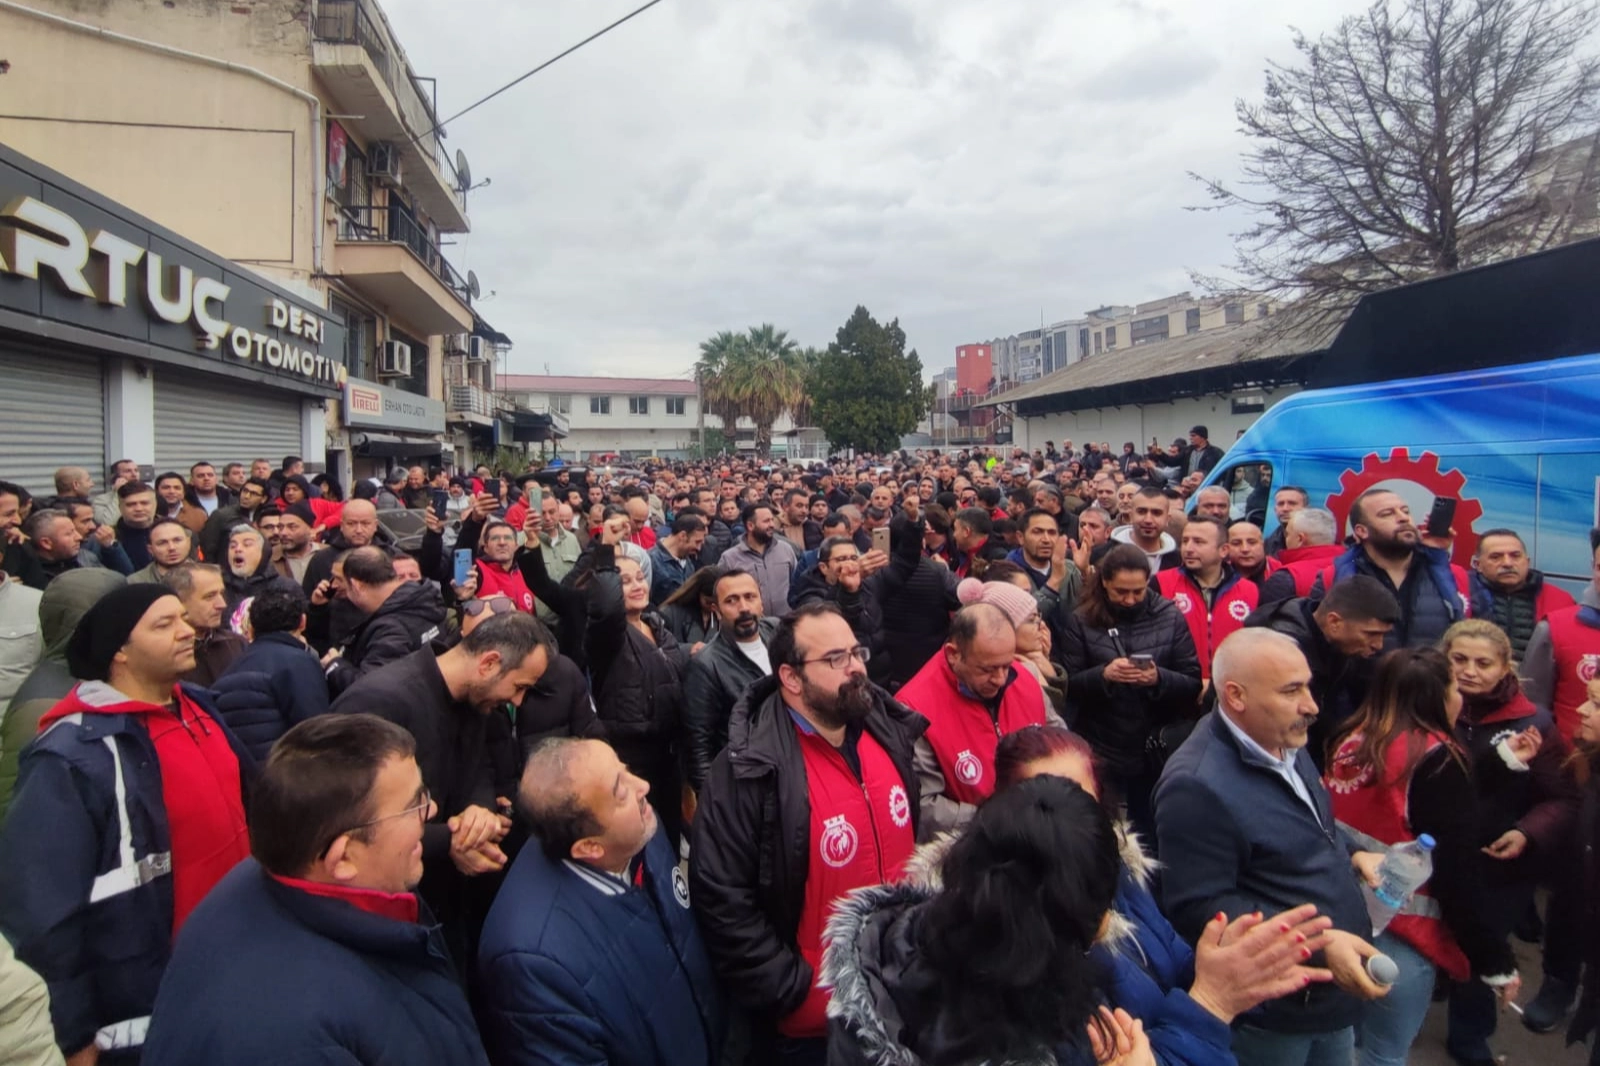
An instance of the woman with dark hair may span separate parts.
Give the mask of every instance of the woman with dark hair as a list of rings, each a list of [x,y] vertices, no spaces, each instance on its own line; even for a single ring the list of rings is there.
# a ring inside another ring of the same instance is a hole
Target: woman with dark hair
[[[1431,878],[1373,942],[1398,965],[1400,975],[1384,998],[1363,1003],[1358,1032],[1361,1066],[1401,1066],[1405,1061],[1431,1001],[1436,967],[1456,982],[1480,981],[1496,990],[1504,1003],[1514,999],[1521,984],[1506,928],[1521,912],[1496,915],[1496,901],[1484,888],[1494,860],[1480,852],[1495,836],[1486,835],[1477,797],[1480,791],[1499,790],[1494,777],[1524,770],[1539,745],[1523,732],[1508,740],[1506,757],[1479,761],[1477,783],[1454,729],[1463,704],[1444,653],[1431,648],[1395,650],[1379,661],[1365,701],[1347,725],[1330,742],[1331,754],[1325,779],[1336,819],[1364,850],[1381,854],[1393,845],[1430,835],[1436,842]],[[1452,1053],[1464,1065],[1494,1060],[1463,1057]]]
[[[1108,1003],[1143,1021],[1156,1061],[1166,1066],[1232,1063],[1230,1024],[1236,1016],[1261,1003],[1328,979],[1328,971],[1304,966],[1304,959],[1322,946],[1321,934],[1332,925],[1308,904],[1267,920],[1255,914],[1212,922],[1199,941],[1198,954],[1175,931],[1159,909],[1149,886],[1156,865],[1144,854],[1138,838],[1101,795],[1093,751],[1082,738],[1061,727],[1030,726],[1003,737],[994,756],[997,793],[1031,778],[1049,774],[1073,781],[1103,804],[1118,830],[1122,868],[1108,930],[1090,952],[1102,969],[1101,988]]]
[[[1600,677],[1587,682],[1588,699],[1577,708],[1577,726],[1573,737],[1574,751],[1567,764],[1582,794],[1575,854],[1580,856],[1584,906],[1582,943],[1583,973],[1577,1008],[1567,1033],[1568,1044],[1588,1040],[1590,1048],[1588,1059],[1590,1066],[1600,1066],[1600,1040],[1593,1039],[1600,1028],[1600,865],[1596,858],[1600,853]]]
[[[373,484],[370,480],[363,478],[355,482],[352,492],[352,498],[358,500],[376,501],[379,495],[379,486]]]
[[[1578,793],[1564,767],[1569,752],[1549,713],[1535,706],[1520,690],[1509,636],[1496,624],[1481,618],[1461,621],[1451,626],[1440,641],[1464,704],[1454,730],[1473,767],[1508,758],[1512,739],[1523,733],[1534,748],[1526,773],[1499,774],[1480,770],[1476,781],[1485,852],[1495,861],[1481,864],[1484,894],[1492,900],[1498,933],[1509,933],[1520,917],[1529,913],[1540,879],[1570,875],[1571,835],[1578,811]],[[1447,1047],[1459,1062],[1488,1062],[1492,1057],[1487,1040],[1495,1033],[1497,1009],[1492,989],[1477,980],[1451,986]],[[1552,895],[1552,908],[1561,894],[1579,898],[1577,892]],[[1576,944],[1565,948],[1575,960]]]
[[[712,565],[697,569],[661,604],[660,613],[669,629],[679,642],[697,650],[716,631],[718,616],[715,606],[714,589],[716,582],[727,572],[721,566]]]
[[[828,1062],[834,1066],[940,1066],[970,1063],[1048,1063],[1060,1061],[1056,1049],[1070,1049],[1068,1061],[1091,1061],[1086,1035],[1099,1006],[1097,967],[1088,954],[1107,924],[1120,869],[1116,833],[1100,804],[1070,780],[1047,776],[1020,783],[986,801],[941,862],[942,889],[906,882],[857,890],[838,904],[827,928],[821,983],[832,988]],[[1133,1055],[1148,1055],[1149,1043],[1135,1026]]]
[[[342,503],[313,495],[310,481],[303,475],[293,475],[284,480],[281,490],[281,501],[283,505],[290,506],[303,501],[310,507],[315,518],[315,526],[324,529],[332,529],[339,525],[342,512]]]
[[[345,498],[342,487],[339,482],[327,473],[318,473],[311,480],[311,484],[321,490],[321,498],[337,503],[343,503]]]
[[[1133,825],[1148,840],[1155,839],[1151,795],[1167,755],[1181,743],[1198,716],[1202,676],[1195,645],[1185,620],[1174,604],[1151,590],[1148,556],[1135,545],[1116,545],[1103,557],[1086,587],[1077,610],[1067,615],[1054,656],[1066,673],[1068,705],[1076,712],[1069,724],[1091,744],[1105,772],[1104,784],[1126,806]]]

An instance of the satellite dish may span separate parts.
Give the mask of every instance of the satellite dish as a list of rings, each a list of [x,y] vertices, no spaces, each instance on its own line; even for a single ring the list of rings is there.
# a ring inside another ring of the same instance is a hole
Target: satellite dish
[[[456,171],[460,190],[465,193],[472,186],[471,173],[467,158],[462,150],[458,148],[455,154]]]
[[[467,286],[472,298],[477,299],[481,293],[480,283],[474,271],[469,270],[467,276]]]

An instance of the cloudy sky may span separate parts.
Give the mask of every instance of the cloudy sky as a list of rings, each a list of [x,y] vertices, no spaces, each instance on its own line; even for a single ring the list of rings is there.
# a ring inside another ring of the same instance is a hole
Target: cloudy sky
[[[825,345],[859,302],[881,320],[898,317],[929,372],[953,363],[955,346],[1071,317],[1102,303],[1134,303],[1190,288],[1188,270],[1215,271],[1230,259],[1229,235],[1244,219],[1184,211],[1204,198],[1186,172],[1233,175],[1243,140],[1234,129],[1233,99],[1259,94],[1265,60],[1292,55],[1288,19],[1312,33],[1361,8],[1357,0],[800,0],[668,0],[455,123],[446,143],[469,154],[475,180],[493,179],[468,199],[474,231],[449,250],[457,267],[474,269],[493,296],[480,310],[515,342],[510,369],[521,372],[684,375],[701,340],[718,330],[772,321],[804,344]],[[382,0],[416,71],[438,79],[442,115],[452,113],[636,6],[639,0]]]

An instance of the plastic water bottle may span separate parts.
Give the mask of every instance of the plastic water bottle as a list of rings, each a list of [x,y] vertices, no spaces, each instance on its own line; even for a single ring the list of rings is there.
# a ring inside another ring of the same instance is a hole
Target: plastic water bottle
[[[1431,853],[1437,844],[1431,836],[1423,834],[1416,841],[1391,846],[1379,868],[1380,884],[1376,889],[1364,885],[1363,890],[1374,936],[1381,933],[1393,918],[1408,902],[1416,890],[1429,880],[1433,871]]]

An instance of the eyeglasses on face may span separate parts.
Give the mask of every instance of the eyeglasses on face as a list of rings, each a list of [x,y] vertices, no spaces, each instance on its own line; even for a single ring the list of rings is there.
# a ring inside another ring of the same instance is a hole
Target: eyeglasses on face
[[[871,649],[863,645],[859,645],[852,648],[832,651],[813,659],[804,659],[799,662],[801,666],[820,662],[827,664],[831,669],[841,670],[846,669],[852,659],[865,664],[871,659]]]
[[[419,824],[425,824],[432,809],[432,797],[425,787],[421,792],[418,803],[391,814],[378,817],[343,830],[336,834],[320,854],[325,855],[334,842],[340,837],[355,834],[388,821],[414,815],[418,818]]]

